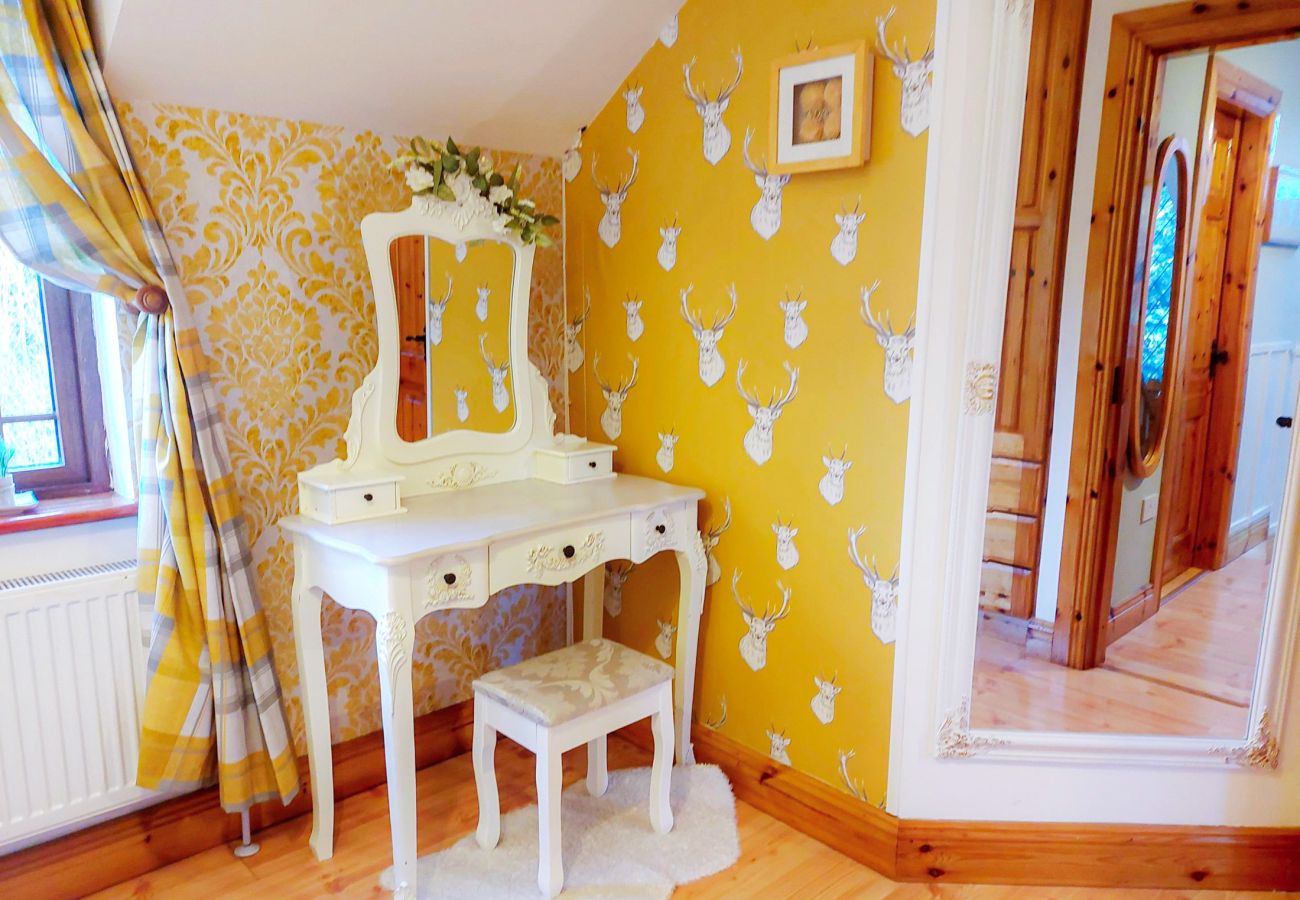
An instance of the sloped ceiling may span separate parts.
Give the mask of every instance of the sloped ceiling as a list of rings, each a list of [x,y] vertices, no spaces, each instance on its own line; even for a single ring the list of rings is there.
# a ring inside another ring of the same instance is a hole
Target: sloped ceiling
[[[494,148],[555,155],[566,149],[578,128],[594,117],[680,7],[682,0],[277,0],[205,0],[92,0],[89,13],[109,89],[116,100],[145,100],[312,121],[398,134],[453,135],[459,140]]]

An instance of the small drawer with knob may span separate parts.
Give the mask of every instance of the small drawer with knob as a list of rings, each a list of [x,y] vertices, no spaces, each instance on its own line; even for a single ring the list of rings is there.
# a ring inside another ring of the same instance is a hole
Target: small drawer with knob
[[[401,505],[399,484],[403,476],[348,471],[318,472],[299,475],[300,514],[330,524],[337,524],[380,517],[405,512]]]
[[[697,530],[697,512],[695,503],[685,503],[659,507],[631,514],[631,528],[632,560],[639,563],[658,552],[668,549],[684,548],[690,535]]]
[[[628,516],[623,514],[520,538],[493,543],[490,548],[490,587],[492,592],[523,583],[554,585],[572,581],[609,560],[629,558]]]
[[[485,605],[490,597],[489,579],[488,548],[479,548],[451,552],[414,562],[410,573],[413,607],[417,615],[442,609],[475,608]]]
[[[591,442],[573,435],[559,435],[554,446],[538,448],[535,452],[535,474],[539,479],[559,483],[573,483],[613,477],[612,458],[615,446]]]

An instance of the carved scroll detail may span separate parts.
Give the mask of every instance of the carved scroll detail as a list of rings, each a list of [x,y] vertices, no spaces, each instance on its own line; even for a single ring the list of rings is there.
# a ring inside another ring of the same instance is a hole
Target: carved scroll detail
[[[496,475],[496,471],[486,467],[475,461],[462,461],[456,463],[428,483],[432,486],[447,489],[463,489]]]
[[[426,611],[431,611],[459,606],[473,605],[475,599],[472,580],[472,569],[464,557],[458,554],[445,557],[439,557],[430,561],[425,574],[426,599],[424,604]],[[454,581],[449,584],[446,580],[446,575],[453,575]]]
[[[390,684],[390,715],[396,715],[395,704],[397,694],[396,683],[400,673],[410,662],[405,645],[409,633],[407,622],[402,615],[394,611],[389,611],[382,616],[377,625],[376,638],[380,663],[388,670]]]
[[[946,714],[938,729],[936,751],[938,758],[966,758],[1007,743],[1003,740],[976,736],[970,733],[970,697],[963,697],[961,701]]]
[[[968,362],[965,375],[963,407],[965,412],[970,415],[988,415],[993,413],[995,408],[998,374],[997,365],[985,362]]]
[[[1223,754],[1226,762],[1247,767],[1277,769],[1280,748],[1272,726],[1270,713],[1266,708],[1261,714],[1250,739],[1243,744],[1222,746],[1213,748],[1212,753]]]
[[[599,559],[604,547],[605,537],[602,532],[590,532],[581,544],[574,546],[574,551],[571,556],[564,555],[562,549],[552,545],[538,545],[530,550],[527,559],[529,572],[535,576],[548,572],[562,572],[581,567],[588,568]]]

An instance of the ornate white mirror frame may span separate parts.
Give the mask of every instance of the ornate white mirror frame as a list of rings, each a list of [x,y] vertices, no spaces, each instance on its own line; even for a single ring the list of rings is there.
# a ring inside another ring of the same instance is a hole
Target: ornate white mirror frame
[[[1288,692],[1300,691],[1294,644],[1300,625],[1300,510],[1288,508],[1283,518],[1250,714],[1250,732],[1239,740],[1111,734],[977,730],[969,724],[981,564],[1007,285],[1029,50],[1032,0],[940,0],[922,243],[914,391],[911,403],[903,531],[898,647],[895,662],[889,783],[890,811],[907,818],[1252,825],[1300,824],[1300,717],[1282,718]],[[1113,15],[1157,4],[1149,0],[1095,0],[1091,14],[1088,47],[1101,49],[1086,60],[1066,270],[1067,285],[1084,267],[1100,120],[1101,98]],[[1300,490],[1300,454],[1292,453],[1288,496]]]
[[[379,361],[353,396],[345,459],[320,467],[326,470],[356,470],[395,472],[405,476],[400,490],[404,497],[486,483],[517,480],[531,475],[533,449],[552,445],[555,419],[544,377],[527,356],[528,310],[534,247],[495,227],[491,204],[475,196],[460,204],[417,195],[408,209],[399,212],[371,213],[361,223],[363,244],[373,283]],[[416,235],[453,244],[493,240],[514,250],[508,326],[510,377],[516,418],[510,430],[495,434],[456,429],[414,442],[403,441],[397,430],[400,333],[389,245],[395,238]]]

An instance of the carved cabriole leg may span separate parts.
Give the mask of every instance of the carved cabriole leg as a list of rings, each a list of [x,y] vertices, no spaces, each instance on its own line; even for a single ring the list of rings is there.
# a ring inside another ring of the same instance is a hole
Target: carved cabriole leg
[[[479,808],[479,819],[476,835],[477,845],[486,850],[493,849],[498,843],[500,831],[500,805],[495,773],[494,756],[497,734],[495,729],[486,724],[478,697],[475,698],[475,709],[472,754]]]
[[[415,630],[410,609],[409,579],[389,572],[387,609],[380,615],[376,625],[376,641],[379,669],[390,821],[393,849],[395,896],[401,900],[416,897],[416,817],[414,723],[411,666]]]
[[[331,858],[333,851],[334,797],[332,771],[332,755],[326,674],[324,660],[321,618],[322,592],[307,583],[308,574],[303,553],[295,541],[295,575],[292,596],[292,610],[300,697],[303,713],[309,764],[312,801],[312,831],[309,843],[315,857],[322,861]]]
[[[538,798],[539,852],[538,885],[544,896],[553,896],[559,893],[563,884],[563,873],[561,825],[562,756],[553,742],[550,733],[543,729],[539,735],[539,743],[536,756],[536,786]]]
[[[680,587],[675,677],[677,761],[681,766],[694,764],[693,748],[690,737],[696,666],[697,647],[700,617],[702,613],[707,574],[707,558],[700,533],[696,532],[688,537],[685,549],[675,552],[679,567]]]
[[[673,744],[673,701],[671,691],[666,684],[659,697],[658,712],[651,717],[651,724],[654,741],[654,752],[650,785],[649,810],[652,829],[659,834],[665,834],[673,828],[673,817],[670,804]]]
[[[603,632],[603,603],[605,572],[605,564],[601,564],[584,575],[583,596],[583,641],[601,637]],[[588,765],[586,782],[588,791],[592,796],[602,796],[606,791],[608,783],[606,752],[606,738],[602,736],[587,743],[587,759]]]

